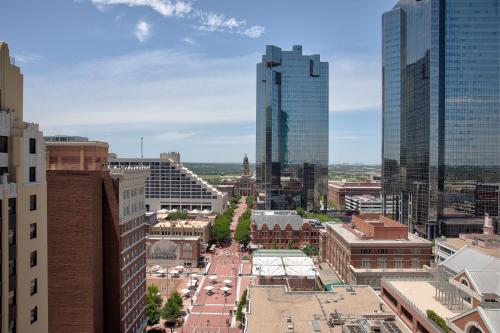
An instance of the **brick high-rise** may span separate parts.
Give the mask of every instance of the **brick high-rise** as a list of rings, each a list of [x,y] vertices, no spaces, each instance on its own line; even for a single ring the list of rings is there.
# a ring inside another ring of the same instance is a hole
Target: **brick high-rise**
[[[145,305],[145,279],[144,186],[150,170],[144,167],[107,169],[108,143],[85,141],[67,141],[47,140],[47,175],[49,203],[48,208],[49,268],[49,331],[53,333],[71,331],[94,332],[142,332],[146,324]]]

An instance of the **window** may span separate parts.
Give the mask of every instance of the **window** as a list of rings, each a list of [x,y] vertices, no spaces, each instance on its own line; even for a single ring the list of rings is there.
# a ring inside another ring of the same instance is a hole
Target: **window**
[[[34,138],[29,138],[29,154],[36,154],[36,139]]]
[[[7,153],[8,151],[8,137],[6,136],[0,136],[0,153]]]
[[[362,261],[362,268],[370,268],[370,262],[368,258],[363,258]]]
[[[411,268],[419,268],[420,264],[419,266],[419,259],[417,258],[412,258],[411,261]]]
[[[11,229],[9,229],[8,232],[8,242],[9,246],[11,246],[15,245],[15,240],[16,242],[15,235],[15,230]]]
[[[32,253],[31,251],[30,260],[30,267],[33,267],[37,265],[37,251],[33,251]]]
[[[37,319],[38,314],[37,311],[37,306],[35,306],[32,310],[31,308],[30,314],[30,318],[31,324],[32,324],[37,321],[38,317]]]
[[[35,277],[35,279],[31,281],[31,287],[30,291],[31,290],[30,294],[33,295],[37,294],[37,280]]]
[[[403,268],[403,259],[401,258],[395,258],[394,261],[394,268]]]
[[[371,252],[371,250],[369,249],[361,249],[361,253],[364,254],[370,254]]]
[[[411,253],[414,254],[420,254],[420,249],[416,248],[412,248],[414,249],[411,249]]]
[[[29,167],[29,182],[36,182],[36,167]]]
[[[37,225],[36,223],[32,223],[31,225],[30,223],[30,239],[33,239],[37,237]]]
[[[10,290],[9,293],[8,301],[9,305],[10,306],[14,306],[16,303],[16,291],[14,290]]]
[[[379,258],[378,261],[378,267],[384,269],[386,268],[386,259],[384,258]]]
[[[14,259],[9,261],[9,276],[15,276],[16,274],[16,263]]]
[[[37,209],[37,199],[36,195],[30,195],[30,210],[33,211]]]
[[[388,252],[388,250],[386,249],[378,249],[378,253],[381,254],[387,254]]]

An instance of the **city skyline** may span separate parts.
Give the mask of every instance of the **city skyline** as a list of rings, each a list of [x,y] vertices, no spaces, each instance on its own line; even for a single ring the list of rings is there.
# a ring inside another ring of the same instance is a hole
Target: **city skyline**
[[[330,163],[351,163],[380,164],[380,42],[381,14],[392,7],[396,1],[348,3],[344,1],[319,1],[316,5],[325,9],[320,12],[305,11],[307,4],[298,3],[287,5],[288,15],[277,20],[270,14],[284,3],[265,4],[268,11],[259,10],[264,5],[258,3],[233,5],[228,1],[191,3],[191,13],[162,12],[146,6],[130,6],[138,1],[101,1],[57,1],[43,6],[25,1],[9,1],[2,5],[0,16],[0,39],[9,41],[18,65],[22,66],[25,77],[26,113],[33,121],[39,122],[47,135],[64,134],[87,136],[111,143],[110,150],[123,157],[137,157],[140,153],[140,136],[144,137],[145,156],[154,157],[162,151],[180,151],[189,162],[240,162],[244,153],[249,153],[250,162],[255,163],[255,78],[254,67],[261,51],[268,43],[288,48],[296,44],[304,45],[304,53],[320,53],[325,61],[330,61]],[[208,20],[196,16],[201,12],[219,14]],[[27,29],[26,20],[41,29]],[[265,28],[261,34],[255,25]],[[182,92],[189,86],[191,93]],[[354,18],[363,23],[356,25]]]

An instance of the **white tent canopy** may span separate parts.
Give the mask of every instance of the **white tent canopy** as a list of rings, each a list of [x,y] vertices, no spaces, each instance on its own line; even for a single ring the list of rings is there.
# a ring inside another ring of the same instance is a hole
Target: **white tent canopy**
[[[255,267],[255,265],[260,266],[279,266],[283,265],[283,263],[281,257],[253,257],[253,261],[252,262]]]
[[[214,289],[214,287],[212,286],[207,286],[203,288],[206,289],[204,290],[210,291]]]
[[[313,277],[317,276],[316,275],[316,271],[314,270],[314,266],[287,266],[285,267],[286,273],[287,275],[292,276]]]
[[[314,266],[314,263],[310,257],[283,257],[283,264],[286,266]]]
[[[217,276],[209,276],[208,279],[212,281],[215,281],[217,278]]]
[[[230,284],[232,281],[228,279],[221,281],[225,284]]]
[[[230,290],[232,288],[227,287],[223,287],[219,289],[223,290],[222,291],[226,292]]]
[[[253,265],[252,270],[252,274],[258,276],[284,276],[285,274],[285,269],[281,266],[261,266]]]

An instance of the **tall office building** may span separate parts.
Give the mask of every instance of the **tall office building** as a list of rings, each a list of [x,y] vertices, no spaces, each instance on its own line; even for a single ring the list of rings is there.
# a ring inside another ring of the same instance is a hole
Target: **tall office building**
[[[145,302],[146,284],[146,254],[144,190],[146,178],[150,175],[147,167],[108,168],[108,144],[79,137],[64,137],[47,138],[48,229],[48,259],[49,331],[53,333],[73,331],[84,332],[103,332],[134,333],[143,332],[146,324]]]
[[[1,179],[0,202],[1,242],[1,333],[35,333],[48,331],[47,276],[47,237],[46,184],[44,158],[43,136],[37,124],[23,122],[23,76],[10,55],[7,43],[0,42],[0,169]]]
[[[383,100],[382,186],[384,198],[393,203],[394,217],[409,226],[410,230],[430,238],[446,233],[442,226],[461,225],[465,232],[469,225],[479,223],[484,213],[498,216],[498,204],[489,205],[490,198],[482,200],[485,187],[500,183],[500,6],[498,0],[400,0],[394,8],[383,15],[382,24]]]
[[[328,163],[329,113],[328,111],[329,81],[328,63],[320,61],[320,55],[302,55],[302,46],[296,45],[289,51],[282,51],[279,47],[268,45],[262,58],[262,62],[257,64],[256,134],[256,183],[258,190],[266,193],[265,209],[282,209],[300,207],[310,210],[320,207],[321,195],[326,203],[327,189]]]

